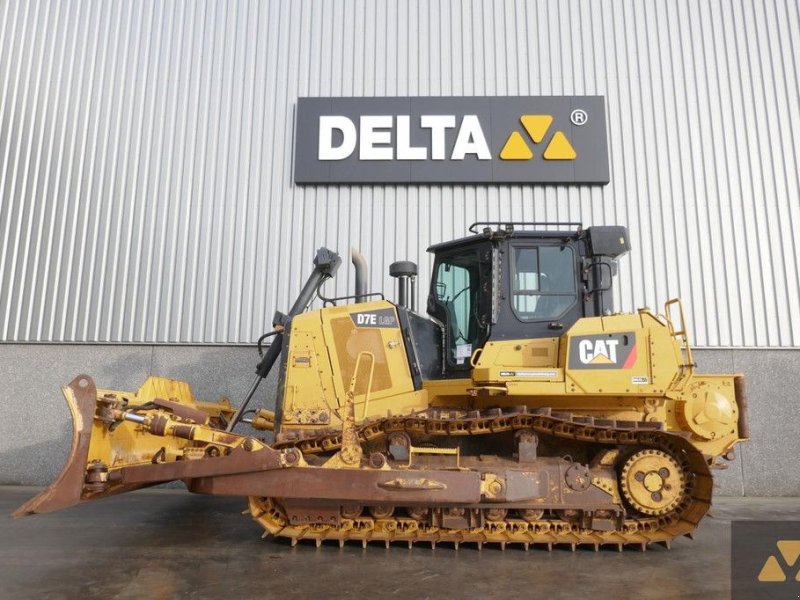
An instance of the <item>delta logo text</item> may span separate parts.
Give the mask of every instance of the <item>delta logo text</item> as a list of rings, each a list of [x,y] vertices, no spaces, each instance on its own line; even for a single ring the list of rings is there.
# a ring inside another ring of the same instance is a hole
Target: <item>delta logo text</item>
[[[300,98],[297,105],[294,170],[295,182],[302,184],[325,183],[607,183],[609,179],[604,99],[597,96],[576,97],[334,98]]]
[[[637,356],[636,347],[636,338],[634,332],[619,333],[589,336],[574,336],[570,338],[570,355],[569,368],[574,369],[631,369],[635,365]],[[634,383],[648,383],[645,381],[634,381]]]

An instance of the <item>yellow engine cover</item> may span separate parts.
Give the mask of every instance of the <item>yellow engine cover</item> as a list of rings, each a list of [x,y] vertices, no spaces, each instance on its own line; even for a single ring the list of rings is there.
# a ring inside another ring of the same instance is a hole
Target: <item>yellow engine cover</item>
[[[385,300],[320,309],[302,314],[293,318],[288,336],[289,349],[285,361],[283,393],[282,429],[299,429],[341,425],[343,408],[348,391],[352,389],[355,400],[355,413],[357,420],[391,414],[405,414],[427,407],[427,393],[423,390],[415,391],[398,316],[395,306]]]
[[[746,436],[746,427],[740,427],[743,398],[737,398],[736,375],[696,375],[685,339],[665,317],[641,309],[638,313],[579,319],[561,338],[489,341],[472,356],[472,380],[463,381],[464,392],[471,395],[475,406],[511,406],[550,407],[597,418],[662,423],[668,431],[691,432],[693,443],[710,457],[723,454]],[[459,406],[458,390],[445,390],[436,382],[426,384],[436,404]]]

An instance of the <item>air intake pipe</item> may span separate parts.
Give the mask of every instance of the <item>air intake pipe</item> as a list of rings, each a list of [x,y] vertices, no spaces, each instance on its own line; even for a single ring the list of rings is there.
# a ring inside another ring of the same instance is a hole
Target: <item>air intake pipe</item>
[[[418,268],[416,264],[410,261],[398,261],[390,265],[389,270],[390,277],[398,278],[398,285],[397,304],[406,308],[409,308],[412,312],[416,311],[416,277],[418,273]]]
[[[355,271],[355,303],[361,303],[366,301],[368,274],[368,265],[366,260],[359,250],[352,246],[351,251],[351,258]]]
[[[314,262],[314,270],[308,278],[287,316],[277,311],[273,317],[274,339],[256,368],[256,376],[250,388],[226,429],[228,431],[232,431],[236,424],[240,421],[261,381],[267,377],[270,371],[281,354],[284,326],[291,318],[304,312],[313,299],[318,293],[320,287],[328,279],[333,278],[341,263],[341,257],[335,252],[324,247],[317,250]]]

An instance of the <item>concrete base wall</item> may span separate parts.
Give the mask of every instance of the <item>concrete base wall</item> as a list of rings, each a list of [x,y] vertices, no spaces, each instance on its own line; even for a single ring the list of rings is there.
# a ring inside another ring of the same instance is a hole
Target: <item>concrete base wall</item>
[[[187,380],[198,398],[215,399],[225,394],[237,404],[252,382],[257,355],[252,347],[226,346],[188,346],[46,345],[0,344],[0,484],[45,485],[57,475],[69,451],[71,435],[70,417],[58,387],[82,373],[91,375],[99,387],[134,390],[151,374]],[[738,456],[727,471],[716,471],[717,494],[741,496],[800,496],[800,463],[798,457],[800,434],[800,350],[698,350],[695,354],[699,372],[743,372],[747,379],[751,441],[739,449]],[[273,375],[260,389],[252,405],[273,406],[277,379]]]

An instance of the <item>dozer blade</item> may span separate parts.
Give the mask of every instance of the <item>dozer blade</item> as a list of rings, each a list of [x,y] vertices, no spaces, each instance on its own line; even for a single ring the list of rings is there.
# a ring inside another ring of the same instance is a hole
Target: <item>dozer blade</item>
[[[98,391],[92,378],[83,373],[61,388],[74,424],[71,449],[62,471],[53,483],[14,512],[13,517],[57,511],[79,503],[129,491],[175,479],[192,464],[170,472],[161,464],[168,458],[175,460],[190,451],[191,442],[172,436],[161,437],[145,433],[140,426],[139,412],[146,408],[176,419],[182,423],[204,426],[213,418],[233,414],[226,399],[218,403],[196,402],[187,383],[151,376],[136,394],[107,390]],[[114,420],[111,416],[114,407],[120,407]],[[127,418],[136,420],[129,422],[121,416],[127,410]],[[225,434],[229,438],[245,438]]]
[[[73,419],[73,443],[68,460],[55,482],[16,511],[14,517],[56,511],[76,504],[179,479],[190,491],[203,494],[278,497],[298,500],[313,498],[335,504],[360,502],[393,504],[400,500],[414,504],[473,504],[481,500],[481,477],[479,472],[469,470],[437,471],[433,480],[430,471],[417,468],[361,468],[361,462],[339,452],[322,463],[308,464],[299,448],[274,448],[257,438],[235,434],[225,430],[227,418],[234,412],[225,400],[215,403],[195,401],[187,383],[151,376],[137,393],[98,389],[90,377],[82,374],[62,389]],[[360,449],[354,436],[352,443]]]
[[[249,471],[267,470],[280,465],[282,453],[272,450],[258,440],[226,432],[221,428],[225,418],[234,413],[226,399],[216,403],[196,401],[187,383],[151,376],[137,393],[98,390],[90,376],[80,375],[62,389],[73,423],[72,445],[68,458],[60,474],[52,484],[13,513],[14,517],[57,511],[79,503],[170,481]]]
[[[32,514],[56,511],[80,503],[85,475],[95,407],[96,391],[94,383],[88,376],[80,375],[67,385],[61,387],[73,420],[73,432],[71,449],[67,460],[56,480],[40,493],[26,502],[13,513],[14,518]]]

